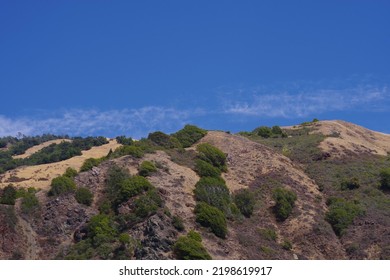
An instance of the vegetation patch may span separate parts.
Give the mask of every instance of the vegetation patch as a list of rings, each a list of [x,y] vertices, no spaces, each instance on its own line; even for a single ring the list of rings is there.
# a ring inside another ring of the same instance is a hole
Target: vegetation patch
[[[84,187],[81,187],[77,189],[75,193],[75,198],[78,203],[83,204],[87,206],[89,206],[92,204],[93,200],[93,194],[89,189]]]
[[[255,203],[255,195],[250,190],[246,189],[244,189],[237,191],[234,195],[234,202],[235,204],[243,215],[248,218],[253,214]]]
[[[213,233],[217,236],[221,238],[225,238],[227,233],[227,224],[225,216],[223,212],[217,208],[209,205],[203,202],[199,202],[196,207],[195,210],[196,217],[196,221],[202,225],[202,226],[210,228]]]
[[[173,247],[174,252],[177,259],[184,260],[211,260],[211,257],[207,251],[202,244],[202,240],[200,234],[194,231],[190,231],[186,236],[179,237]]]
[[[218,177],[221,175],[221,171],[219,168],[215,167],[211,164],[210,163],[200,159],[197,159],[195,162],[195,170],[197,174],[201,177]]]
[[[146,177],[153,173],[157,171],[156,165],[153,162],[149,161],[143,161],[140,165],[138,169],[139,175],[145,177]]]
[[[207,134],[207,131],[203,129],[197,127],[193,125],[185,125],[185,127],[172,135],[173,136],[181,143],[182,147],[186,148],[191,146],[197,142]]]
[[[101,157],[103,158],[90,158],[86,159],[80,169],[80,172],[84,172],[87,171],[92,170],[92,168],[97,166],[107,158],[105,157]]]
[[[222,151],[208,143],[202,143],[197,146],[198,156],[201,160],[203,160],[207,162],[221,170],[223,172],[227,171],[226,160],[226,155]]]
[[[76,187],[74,180],[66,176],[62,175],[53,179],[51,183],[51,188],[48,193],[49,196],[57,196],[75,191]]]
[[[17,192],[16,188],[12,185],[7,185],[2,191],[2,193],[0,199],[0,204],[13,205],[14,205],[17,197]]]
[[[273,192],[273,197],[276,203],[274,207],[274,212],[277,219],[277,220],[282,221],[286,220],[292,212],[295,202],[297,198],[296,194],[292,191],[284,188],[275,188]]]
[[[363,214],[364,210],[359,203],[355,201],[351,202],[341,198],[331,198],[327,201],[328,207],[329,205],[329,210],[326,214],[326,221],[330,223],[336,235],[341,236],[345,233],[346,229],[351,225],[356,217]]]

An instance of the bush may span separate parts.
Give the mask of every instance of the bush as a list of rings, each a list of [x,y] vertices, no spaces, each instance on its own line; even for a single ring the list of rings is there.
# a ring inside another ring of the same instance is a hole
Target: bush
[[[51,188],[48,194],[50,195],[48,196],[56,196],[67,193],[72,192],[76,189],[76,185],[74,181],[70,178],[63,175],[53,179],[51,183]]]
[[[177,148],[181,148],[181,144],[180,143],[176,138],[159,131],[151,133],[148,135],[148,139],[154,143],[155,145],[168,149]]]
[[[83,204],[87,206],[89,206],[92,204],[93,200],[93,193],[88,189],[84,187],[79,187],[81,188],[78,188],[75,194],[75,198],[78,203]]]
[[[264,238],[270,241],[276,241],[277,239],[277,232],[276,234],[275,230],[267,228],[261,228],[263,229],[258,229],[259,234]]]
[[[117,231],[112,220],[110,216],[103,214],[98,214],[100,215],[93,216],[89,222],[88,225],[88,237],[94,239],[95,246],[103,242],[103,240],[109,240],[113,238],[117,233]]]
[[[105,158],[104,157],[102,158],[90,158],[86,159],[80,169],[80,172],[84,172],[90,170],[94,167],[98,166],[101,162],[103,162]]]
[[[227,214],[230,214],[231,206],[231,199],[229,190],[225,184],[224,180],[222,178],[208,177],[202,177],[197,183],[194,191],[196,200],[199,201],[205,202],[210,205],[215,207]]]
[[[145,178],[141,176],[135,176],[131,177],[124,180],[120,185],[120,190],[119,194],[117,198],[118,199],[120,203],[126,201],[130,198],[147,191],[153,188],[152,184]]]
[[[184,128],[173,134],[173,135],[181,144],[184,148],[192,146],[194,144],[202,138],[207,134],[207,131],[197,127],[193,125],[186,125]]]
[[[256,132],[258,136],[260,136],[264,138],[268,138],[271,137],[272,133],[272,129],[266,126],[262,126],[258,128],[254,131]]]
[[[65,176],[71,178],[72,178],[76,177],[78,173],[74,168],[68,167],[65,172],[64,175]]]
[[[350,190],[356,189],[360,187],[360,184],[358,178],[354,177],[348,180],[344,180],[341,184],[341,189],[345,190],[349,189]]]
[[[244,216],[249,218],[252,214],[254,209],[255,203],[255,199],[254,194],[250,191],[246,189],[245,189],[238,191],[234,196],[234,201],[239,210]]]
[[[215,147],[207,143],[202,143],[197,146],[197,150],[199,154],[199,158],[209,163],[223,172],[227,170],[226,161],[226,155],[222,151]]]
[[[289,251],[292,250],[292,246],[293,247],[291,242],[288,240],[284,240],[283,245],[282,243],[282,248],[285,250]]]
[[[145,177],[149,176],[152,173],[157,171],[157,169],[154,163],[149,161],[143,161],[139,167],[139,175]]]
[[[173,250],[175,254],[177,259],[184,260],[211,260],[211,257],[201,243],[201,237],[197,232],[191,231],[186,235],[188,236],[183,236],[179,237],[173,247]]]
[[[155,214],[158,209],[158,208],[162,206],[162,201],[159,195],[157,189],[153,188],[138,198],[134,203],[134,212],[137,217],[142,219],[154,214]]]
[[[351,225],[356,217],[363,214],[364,212],[360,205],[355,202],[350,202],[345,200],[341,198],[330,198],[327,203],[329,206],[329,210],[326,214],[325,220],[330,223],[336,235],[340,236],[344,234],[349,225]]]
[[[111,155],[112,158],[120,157],[128,155],[132,156],[136,158],[142,158],[144,154],[144,150],[140,147],[134,145],[130,146],[126,146],[123,146],[116,149]]]
[[[276,188],[273,193],[273,197],[276,203],[274,207],[274,212],[276,216],[276,217],[279,221],[283,221],[286,220],[291,213],[297,198],[296,194],[290,190],[285,189],[281,188]]]
[[[380,185],[381,189],[386,190],[390,190],[390,168],[385,168],[387,169],[383,169],[380,173]]]
[[[21,209],[24,214],[31,214],[40,208],[39,202],[35,195],[35,193],[27,192],[26,192],[22,199],[21,204]]]
[[[195,163],[195,170],[200,177],[219,177],[221,173],[221,170],[215,167],[211,164],[203,160],[199,159],[197,159]]]
[[[17,192],[15,187],[11,185],[7,185],[3,190],[3,192],[0,200],[0,204],[13,205],[15,204],[15,201],[17,197]]]
[[[280,126],[273,126],[271,130],[272,134],[275,135],[282,135],[283,133],[282,128],[281,130]]]
[[[126,145],[132,145],[134,142],[132,138],[130,137],[127,138],[126,136],[119,136],[117,137],[116,138],[116,139],[119,144]]]
[[[183,231],[185,229],[182,218],[181,218],[178,216],[173,216],[172,221],[172,225],[179,231]]]
[[[227,233],[227,224],[225,216],[222,211],[215,207],[211,206],[203,202],[197,204],[195,209],[196,221],[205,227],[209,227],[215,235],[221,238],[225,238]]]

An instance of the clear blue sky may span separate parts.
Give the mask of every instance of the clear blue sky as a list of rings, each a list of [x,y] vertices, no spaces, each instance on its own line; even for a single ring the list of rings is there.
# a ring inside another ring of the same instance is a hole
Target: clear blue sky
[[[0,1],[0,135],[15,134],[20,131],[27,134],[56,133],[105,135],[112,136],[123,134],[140,137],[153,130],[174,131],[186,123],[192,123],[208,129],[218,129],[234,131],[251,130],[260,125],[290,125],[313,119],[343,119],[377,130],[390,133],[390,1],[329,0],[323,1],[221,1],[81,1],[16,1]]]

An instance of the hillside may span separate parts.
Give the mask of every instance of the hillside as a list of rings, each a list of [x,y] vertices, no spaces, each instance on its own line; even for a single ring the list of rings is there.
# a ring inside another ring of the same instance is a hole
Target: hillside
[[[78,156],[60,162],[31,166],[22,166],[0,175],[3,203],[11,190],[8,186],[11,182],[20,194],[16,196],[15,205],[0,204],[0,228],[3,238],[0,242],[0,259],[162,259],[189,258],[240,259],[390,259],[390,193],[380,188],[380,171],[390,167],[390,136],[369,130],[356,125],[340,121],[322,121],[272,130],[271,137],[260,137],[259,129],[238,135],[215,131],[204,131],[190,126],[172,135],[157,132],[139,141],[123,140],[123,145],[114,140],[98,147],[94,147]],[[102,158],[85,171],[69,176],[77,188],[52,196],[48,195],[53,179],[63,174],[70,167],[78,171],[87,158]],[[93,197],[91,204],[81,202],[78,192],[81,188],[89,190]],[[214,215],[200,217],[201,206]],[[201,240],[190,238],[193,230],[200,234]],[[41,189],[20,192],[30,187]],[[100,228],[101,235],[95,235],[96,227]],[[196,252],[188,252],[189,248],[198,248]],[[225,222],[227,231],[221,231]],[[180,242],[186,244],[184,252]],[[199,182],[208,182],[202,187]],[[42,148],[35,146],[34,152]]]

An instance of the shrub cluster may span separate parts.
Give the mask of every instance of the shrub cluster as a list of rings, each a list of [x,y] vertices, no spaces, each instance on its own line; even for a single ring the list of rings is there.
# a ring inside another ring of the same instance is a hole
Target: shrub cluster
[[[222,151],[208,143],[202,143],[197,146],[198,156],[200,159],[208,163],[217,168],[223,172],[227,171],[226,160],[226,155]]]
[[[153,173],[157,171],[157,169],[154,163],[150,161],[143,161],[140,165],[138,169],[139,175],[145,177],[149,176],[152,172]]]
[[[186,148],[191,146],[197,142],[207,134],[207,131],[197,127],[193,125],[185,125],[185,127],[172,135],[173,136],[181,143],[182,147]]]
[[[196,217],[196,221],[200,223],[203,227],[209,227],[213,233],[217,236],[221,238],[225,238],[227,233],[227,225],[226,218],[223,212],[217,208],[210,205],[204,202],[199,202],[195,209]]]
[[[380,173],[380,188],[383,190],[390,190],[390,168],[385,168],[387,169],[383,169]]]
[[[14,205],[17,197],[17,192],[16,188],[12,185],[7,185],[3,190],[0,199],[0,204],[13,205]]]
[[[239,210],[245,217],[249,218],[252,214],[254,209],[255,203],[255,197],[253,193],[250,190],[246,189],[242,189],[237,192],[234,196],[234,203],[235,203]]]
[[[279,221],[283,221],[286,220],[291,213],[293,209],[295,202],[297,198],[296,194],[293,191],[282,188],[276,188],[273,192],[273,197],[276,203],[274,207],[274,212],[276,216],[276,217]]]
[[[229,190],[226,185],[224,180],[219,177],[201,177],[197,183],[195,187],[196,187],[194,191],[196,200],[199,201],[204,202],[211,206],[215,207],[222,211],[224,214],[231,215],[231,205],[232,203]]]
[[[173,249],[177,259],[184,260],[211,260],[211,256],[209,255],[207,251],[202,244],[202,240],[200,234],[194,231],[190,231],[186,236],[180,236],[174,245]]]
[[[49,191],[48,195],[51,196],[59,196],[59,195],[67,193],[72,192],[76,189],[76,185],[72,178],[70,178],[64,175],[63,175],[53,179],[51,183],[51,188]]]
[[[86,159],[80,169],[80,172],[84,172],[92,169],[92,168],[97,166],[107,158],[105,157],[101,157],[103,158],[90,158]]]
[[[327,201],[328,207],[329,205],[329,210],[326,214],[325,220],[330,223],[336,235],[340,236],[344,234],[349,225],[351,225],[356,217],[363,214],[364,211],[357,201],[352,202],[348,201],[341,198],[332,198]]]
[[[155,131],[157,132],[150,133],[148,136],[148,140],[149,140],[155,144],[157,146],[167,149],[180,148],[182,147],[180,142],[179,141],[179,140],[172,136],[166,134],[160,131]]]
[[[29,189],[23,196],[21,202],[21,211],[25,214],[30,215],[37,211],[40,207],[39,201],[35,195],[35,190],[33,190]]]
[[[221,171],[219,168],[215,167],[211,164],[210,163],[200,159],[197,159],[195,162],[195,170],[200,177],[218,177],[221,175]]]
[[[265,126],[261,126],[255,129],[254,129],[252,133],[261,137],[266,138],[276,138],[283,137],[283,138],[287,137],[287,134],[278,126],[269,127]]]
[[[89,189],[84,187],[81,187],[77,189],[75,193],[75,198],[78,203],[83,204],[87,206],[89,206],[92,204],[93,200],[93,194]]]
[[[360,183],[358,178],[354,177],[348,180],[344,180],[341,184],[341,189],[343,190],[347,190],[347,189],[351,190],[356,189],[360,187]]]
[[[134,142],[132,138],[130,137],[123,136],[120,136],[116,137],[116,139],[119,144],[126,145],[132,145]]]

